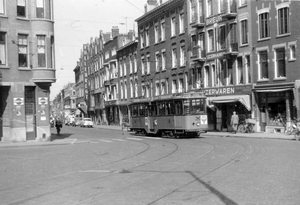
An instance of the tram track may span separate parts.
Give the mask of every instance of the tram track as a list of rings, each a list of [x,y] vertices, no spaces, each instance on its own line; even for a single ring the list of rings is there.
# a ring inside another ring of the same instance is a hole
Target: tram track
[[[90,180],[81,182],[80,183],[72,184],[69,186],[64,186],[59,189],[53,190],[53,191],[34,196],[11,203],[7,204],[9,205],[13,205],[22,204],[32,200],[35,199],[64,190],[73,187],[80,185],[89,183],[93,181],[98,180],[105,178],[107,178],[117,173],[117,172],[113,171],[112,172],[108,172],[100,177],[94,178]],[[145,153],[150,150],[151,146],[149,143],[142,141],[133,141],[132,139],[132,142],[139,143],[146,145],[146,149],[143,150],[138,153],[131,156],[122,158],[120,159],[105,163],[101,164],[97,164],[97,166],[90,167],[84,170],[87,170],[94,169],[99,167],[113,164],[121,162],[125,162],[130,159],[135,158]],[[24,190],[35,185],[39,185],[41,183],[45,183],[45,181],[49,181],[53,180],[70,175],[74,175],[75,174],[84,172],[85,171],[81,169],[77,169],[79,170],[58,175],[48,178],[39,180],[25,184],[21,185],[21,186],[25,188],[22,189]],[[148,162],[131,167],[129,170],[131,170],[137,167],[145,166],[146,165],[165,158],[171,155],[177,151],[178,147],[175,143],[171,143],[174,147],[170,152],[159,158]],[[16,187],[11,187],[9,188],[0,190],[0,192],[11,190],[15,189]],[[94,151],[88,150],[90,152],[95,153]],[[165,143],[170,143],[170,142],[165,141]],[[20,188],[19,184],[18,188]]]
[[[190,185],[196,182],[201,182],[201,179],[205,178],[205,177],[214,173],[222,169],[235,162],[237,162],[236,160],[240,161],[243,157],[245,157],[252,152],[252,148],[249,149],[243,144],[231,141],[230,142],[241,146],[244,150],[241,154],[236,154],[239,152],[234,153],[233,157],[229,160],[218,166],[213,169],[209,170],[208,172],[204,173],[197,177],[194,173],[187,171],[187,173],[193,176],[195,180],[192,180],[168,193],[147,204],[148,205],[156,204],[157,203],[165,199],[181,189]],[[222,178],[218,183],[214,182],[214,185],[223,184],[224,184],[229,180],[227,176],[226,178]],[[248,164],[247,166],[240,170],[239,172],[240,173],[250,168]],[[231,203],[232,205],[236,204],[233,200],[232,202],[229,198],[225,199]],[[226,187],[233,186],[232,182],[230,185],[226,185]],[[256,157],[261,159],[261,155]],[[236,175],[239,173],[234,173]]]

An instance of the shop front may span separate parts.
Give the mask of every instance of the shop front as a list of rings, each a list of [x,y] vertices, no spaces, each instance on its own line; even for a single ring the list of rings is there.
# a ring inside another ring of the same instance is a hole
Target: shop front
[[[120,124],[119,113],[119,109],[117,103],[116,105],[116,100],[112,100],[114,101],[105,101],[105,111],[108,125],[118,125]]]
[[[289,127],[291,123],[291,119],[297,118],[297,111],[295,103],[294,92],[294,83],[286,83],[282,84],[258,85],[254,86],[255,95],[258,106],[258,113],[257,113],[259,120],[259,124],[262,131],[270,133],[271,132],[279,132],[283,133],[288,125]]]
[[[233,130],[230,124],[231,117],[234,111],[238,114],[240,121],[251,118],[251,91],[252,89],[250,85],[244,86],[225,87],[204,89],[205,94],[207,98],[208,116],[208,121],[210,125],[209,130],[227,131]]]

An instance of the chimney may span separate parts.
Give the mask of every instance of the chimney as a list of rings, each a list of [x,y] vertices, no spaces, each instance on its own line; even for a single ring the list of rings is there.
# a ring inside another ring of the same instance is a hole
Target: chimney
[[[135,37],[134,30],[129,30],[128,35],[129,42],[130,41],[134,41],[135,39]]]
[[[145,8],[145,13],[146,13],[153,9],[157,6],[157,0],[147,0],[147,3],[144,8]]]
[[[111,37],[111,33],[109,31],[108,33],[104,33],[103,36],[104,42],[108,42],[109,41]]]
[[[112,38],[113,38],[119,35],[119,30],[118,26],[113,26],[111,30],[112,32]]]

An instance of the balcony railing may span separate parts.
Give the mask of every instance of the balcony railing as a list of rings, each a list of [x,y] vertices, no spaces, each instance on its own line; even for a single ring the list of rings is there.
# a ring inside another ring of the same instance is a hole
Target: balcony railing
[[[237,5],[236,0],[226,0],[228,1],[224,1],[224,3],[221,7],[221,13],[223,13],[223,17],[230,19],[232,18],[236,18],[237,14]]]
[[[192,58],[195,60],[205,60],[206,56],[206,50],[201,48],[200,46],[194,46],[192,49]]]
[[[205,25],[205,23],[204,16],[201,16],[199,17],[198,13],[194,13],[192,16],[192,20],[191,25],[193,27],[203,28]]]

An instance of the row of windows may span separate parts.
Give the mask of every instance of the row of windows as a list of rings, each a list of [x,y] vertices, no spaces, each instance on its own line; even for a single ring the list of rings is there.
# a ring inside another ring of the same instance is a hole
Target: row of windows
[[[283,47],[279,47],[275,49],[274,50],[274,60],[270,59],[268,50],[262,50],[258,51],[258,60],[259,64],[258,69],[258,79],[262,80],[266,80],[269,79],[269,68],[272,68],[273,66],[269,66],[270,62],[274,62],[274,74],[274,78],[286,78],[286,58],[287,60],[286,53],[286,49]],[[293,44],[289,46],[290,55],[289,60],[292,61],[296,59],[295,50],[296,48],[294,44]]]
[[[36,18],[51,19],[52,19],[52,0],[36,0],[36,11],[35,9]],[[28,18],[28,13],[29,13],[28,9],[30,8],[29,2],[26,0],[17,0],[16,10],[17,12],[17,17],[24,18]],[[6,15],[6,1],[4,0],[0,0],[0,15]]]
[[[47,48],[46,40],[46,36],[44,35],[37,35],[36,37],[37,41],[36,45],[37,53],[37,61],[38,65],[36,65],[40,68],[46,68],[47,66],[47,60],[49,61],[48,64],[49,67],[52,68],[54,59],[53,60],[54,48],[54,38],[55,37],[51,36],[51,41],[50,48]],[[18,66],[21,68],[29,68],[30,62],[30,56],[31,56],[29,52],[30,49],[28,43],[28,35],[26,34],[18,34],[18,38],[17,41],[13,41],[13,42],[18,48]],[[8,57],[7,52],[7,33],[3,32],[0,32],[0,66],[8,66],[8,62],[7,61]],[[50,57],[51,58],[47,59],[47,53],[48,51],[50,55]]]

